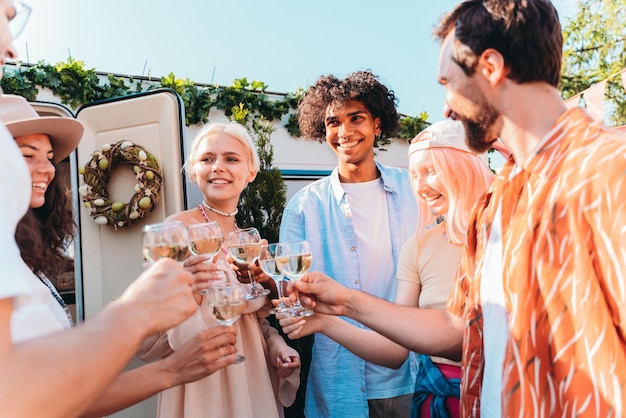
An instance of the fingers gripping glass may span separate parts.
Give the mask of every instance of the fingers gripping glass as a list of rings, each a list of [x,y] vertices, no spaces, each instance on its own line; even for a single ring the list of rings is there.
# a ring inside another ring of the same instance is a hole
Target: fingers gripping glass
[[[276,264],[276,249],[278,245],[277,243],[272,243],[270,244],[265,244],[261,245],[261,251],[259,259],[259,264],[262,270],[273,279],[276,285],[279,304],[269,312],[273,314],[278,313],[287,313],[289,307],[283,300],[283,295],[282,288],[284,276],[278,268]]]
[[[14,4],[15,12],[16,12],[9,22],[9,28],[13,39],[17,38],[23,31],[32,11],[32,7],[25,3],[20,1],[15,1]]]
[[[191,250],[195,255],[204,254],[208,254],[211,258],[206,262],[213,262],[214,258],[218,253],[222,246],[223,239],[221,230],[217,222],[213,221],[212,222],[190,225],[187,227],[191,243]],[[199,292],[202,293],[206,293],[206,289]]]
[[[259,257],[260,253],[261,240],[259,232],[256,228],[246,228],[234,231],[228,234],[226,238],[226,245],[231,256],[240,264],[246,264],[255,263]],[[255,282],[255,281],[249,269],[247,272],[251,285],[247,298],[253,299],[265,296],[269,294],[269,290]]]
[[[279,243],[276,252],[276,264],[279,270],[291,281],[295,281],[299,280],[307,273],[311,266],[312,262],[312,255],[310,247],[307,241],[301,241],[299,242],[283,242]],[[314,312],[301,306],[297,291],[294,290],[297,299],[289,311],[289,315],[297,317],[308,316],[312,315]]]

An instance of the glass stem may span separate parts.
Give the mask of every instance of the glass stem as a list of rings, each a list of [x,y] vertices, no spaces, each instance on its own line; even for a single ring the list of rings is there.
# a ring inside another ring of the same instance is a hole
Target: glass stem
[[[282,276],[272,276],[275,282],[276,286],[279,303],[278,307],[282,309],[286,307],[286,305],[283,301],[283,292],[282,290],[283,280]]]
[[[250,272],[250,270],[247,271],[248,274],[251,286],[251,289],[255,289],[257,285]]]

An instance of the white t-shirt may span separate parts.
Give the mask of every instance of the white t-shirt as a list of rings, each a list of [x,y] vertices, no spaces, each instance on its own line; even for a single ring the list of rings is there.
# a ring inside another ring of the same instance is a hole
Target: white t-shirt
[[[386,194],[381,177],[373,181],[357,183],[342,183],[343,188],[347,195],[356,236],[357,254],[359,262],[359,271],[356,276],[360,282],[360,289],[371,294],[377,295],[393,301],[395,297],[395,270],[389,222],[384,222],[389,216]],[[384,390],[381,383],[374,384],[371,382],[379,382],[378,371],[379,366],[374,366],[366,361],[365,366],[365,375],[369,393],[375,390]]]
[[[28,208],[30,197],[30,176],[25,161],[14,140],[4,126],[0,126],[0,272],[0,298],[12,298],[26,293],[30,290],[23,280],[27,272],[32,274],[21,258],[19,250],[14,239],[16,225]],[[19,304],[19,297],[14,303]]]
[[[494,219],[485,252],[484,269],[481,284],[480,293],[483,317],[483,337],[485,364],[481,394],[481,414],[486,417],[501,417],[501,402],[503,363],[506,339],[509,332],[507,322],[503,284],[503,273],[502,221],[501,208],[498,209]]]

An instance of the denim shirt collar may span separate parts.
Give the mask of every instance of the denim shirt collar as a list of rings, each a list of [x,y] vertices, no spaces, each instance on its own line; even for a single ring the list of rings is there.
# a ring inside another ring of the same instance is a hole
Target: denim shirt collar
[[[340,205],[344,202],[345,196],[345,191],[341,184],[338,171],[338,167],[335,167],[330,176],[330,178],[333,196]],[[375,163],[382,180],[384,190],[388,192],[392,192],[394,191],[392,178],[391,180],[388,174],[383,165],[376,161]]]

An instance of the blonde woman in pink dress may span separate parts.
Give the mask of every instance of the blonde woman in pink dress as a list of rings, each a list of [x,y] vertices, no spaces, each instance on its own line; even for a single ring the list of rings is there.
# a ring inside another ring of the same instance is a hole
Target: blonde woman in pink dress
[[[157,417],[164,418],[231,417],[243,418],[250,417],[284,417],[283,407],[293,404],[299,384],[300,359],[298,352],[287,345],[276,329],[272,328],[266,319],[271,306],[267,297],[248,300],[245,311],[234,325],[238,330],[237,346],[246,361],[228,366],[199,381],[174,387],[159,394]],[[238,228],[235,218],[240,195],[247,185],[254,180],[259,169],[259,161],[247,130],[238,123],[209,123],[194,139],[184,168],[203,193],[203,202],[196,207],[170,216],[165,221],[181,221],[187,225],[214,221],[218,223],[224,236]],[[195,290],[199,308],[196,314],[178,326],[144,344],[139,356],[146,360],[165,356],[176,350],[200,331],[219,325],[212,316],[200,291],[207,288],[214,281],[237,281],[226,259],[226,252],[222,249],[211,263],[208,255],[191,255],[183,265],[196,276]],[[260,269],[253,269],[252,274],[260,274]]]

